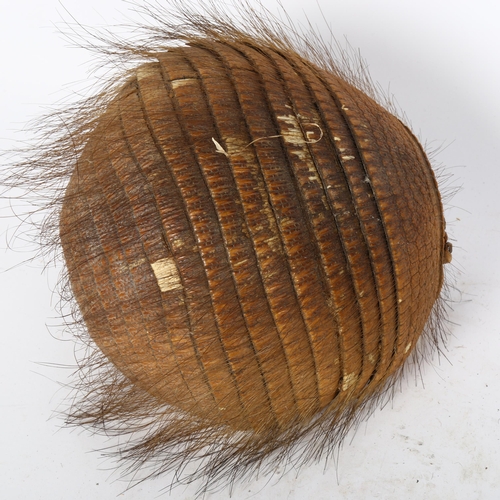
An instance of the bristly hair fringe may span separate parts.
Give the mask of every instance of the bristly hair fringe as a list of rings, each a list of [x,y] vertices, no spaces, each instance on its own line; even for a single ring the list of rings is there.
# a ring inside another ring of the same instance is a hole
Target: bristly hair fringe
[[[174,472],[173,485],[197,482],[201,494],[232,485],[235,481],[272,473],[280,466],[296,469],[310,462],[331,458],[348,432],[378,407],[388,401],[401,382],[403,374],[402,368],[368,400],[346,402],[342,407],[323,411],[307,424],[293,426],[283,433],[271,432],[260,435],[214,426],[159,402],[145,391],[137,387],[107,359],[89,336],[69,284],[68,274],[63,272],[58,287],[61,297],[60,307],[69,330],[75,337],[78,362],[71,405],[65,416],[67,425],[83,426],[96,432],[121,438],[124,443],[106,452],[121,460],[123,473],[133,484],[169,472]],[[138,64],[156,60],[158,55],[176,46],[192,44],[201,39],[224,42],[255,41],[280,53],[295,52],[320,67],[340,77],[371,97],[401,119],[407,121],[392,99],[371,81],[364,62],[358,52],[337,42],[333,36],[329,42],[322,40],[311,25],[297,28],[282,7],[282,16],[275,15],[261,4],[243,0],[233,0],[229,3],[213,0],[202,4],[183,0],[169,0],[165,2],[147,2],[135,8],[149,21],[147,25],[133,27],[133,36],[128,40],[120,39],[110,31],[95,31],[74,23],[66,23],[65,36],[79,47],[84,46],[93,52],[100,66],[109,72],[99,83],[100,89],[94,96],[44,117],[35,127],[37,142],[25,152],[24,159],[12,167],[2,180],[5,195],[13,188],[23,190],[22,199],[32,204],[32,214],[43,214],[42,222],[34,222],[33,233],[39,244],[40,254],[52,261],[63,262],[59,234],[59,222],[65,189],[73,170],[101,116]],[[442,349],[446,335],[447,281],[420,340],[404,370],[413,370],[417,378],[423,361]]]

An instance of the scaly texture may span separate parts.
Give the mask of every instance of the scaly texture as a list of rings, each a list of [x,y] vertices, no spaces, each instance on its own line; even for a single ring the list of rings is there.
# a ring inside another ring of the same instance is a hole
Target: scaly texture
[[[77,393],[66,421],[127,439],[116,450],[134,476],[144,466],[146,476],[174,470],[173,483],[202,479],[200,492],[280,464],[297,466],[331,454],[350,428],[393,390],[410,353],[419,364],[429,347],[436,348],[441,338],[443,267],[451,258],[438,186],[427,157],[413,134],[379,97],[362,68],[337,65],[320,39],[299,34],[292,27],[243,5],[239,25],[215,2],[206,7],[205,15],[195,14],[188,2],[169,0],[171,12],[145,7],[158,26],[144,28],[144,38],[132,43],[108,40],[97,49],[123,70],[102,93],[52,117],[39,126],[45,143],[14,171],[9,184],[47,194],[42,249],[62,246],[67,269],[60,288],[72,307],[73,329],[87,350],[79,355]]]
[[[357,89],[298,56],[250,43],[225,43],[202,39],[158,55],[158,61],[140,66],[99,119],[68,186],[61,219],[61,238],[72,286],[90,334],[106,355],[129,379],[161,401],[215,424],[257,433],[308,423],[316,414],[368,396],[400,368],[421,333],[440,290],[444,250],[444,220],[435,178],[421,147],[406,126]]]

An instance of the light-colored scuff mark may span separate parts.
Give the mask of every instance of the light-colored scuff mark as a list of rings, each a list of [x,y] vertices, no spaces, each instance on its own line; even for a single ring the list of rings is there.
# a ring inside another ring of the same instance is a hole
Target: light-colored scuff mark
[[[135,260],[129,264],[129,269],[132,269],[137,267],[145,263],[148,260],[145,258],[141,258]]]
[[[136,72],[136,77],[138,81],[140,81],[150,76],[155,75],[159,72],[158,71],[157,67],[150,65],[146,64],[146,65],[139,67]]]
[[[288,125],[290,127],[284,131],[282,135],[285,142],[293,144],[302,146],[306,143],[301,129],[297,120],[295,116],[291,115],[280,115],[276,117],[280,121]]]
[[[256,162],[253,151],[247,147],[251,144],[249,144],[235,137],[224,137],[224,141],[227,147],[226,156],[229,158],[238,156],[242,158],[252,170],[256,167]],[[216,143],[216,151],[222,153],[219,149]],[[213,139],[214,143],[217,142]]]
[[[349,108],[344,105],[342,105],[341,109],[345,111],[349,110]]]
[[[355,158],[354,156],[342,156],[342,159],[345,160],[351,160]]]
[[[186,251],[186,242],[184,238],[173,238],[171,241],[171,247],[174,252],[184,250],[182,251]],[[193,252],[197,252],[197,247],[195,246],[192,250]]]
[[[276,117],[281,121],[292,127],[292,130],[288,130],[281,135],[287,143],[288,142],[299,145],[308,144],[313,144],[319,142],[323,137],[323,130],[317,123],[311,122],[303,122],[302,124],[303,128],[308,127],[315,127],[315,130],[305,130],[306,140],[304,137],[301,126],[295,116],[291,115],[281,115]],[[319,137],[313,137],[319,134]]]
[[[301,146],[301,150],[293,152],[302,159],[305,159],[307,150],[303,145],[316,143],[322,140],[324,134],[322,128],[316,123],[310,122],[303,124],[317,128],[313,130],[304,131],[307,139],[304,138],[304,134],[295,116],[291,115],[283,115],[276,118],[292,127],[288,129],[281,134],[259,137],[244,145],[239,144],[239,148],[230,147],[230,143],[234,144],[238,141],[232,138],[224,138],[227,146],[227,152],[222,146],[213,136],[212,139],[217,153],[222,154],[228,158],[234,154],[243,154],[245,149],[259,141],[270,139],[282,138],[287,143],[297,146]],[[312,138],[319,133],[319,138]]]
[[[411,342],[406,346],[405,350],[405,354],[409,351],[412,345],[412,342]]]
[[[296,146],[300,146],[300,149],[292,152],[302,160],[306,160],[310,154],[305,144],[312,144],[320,141],[323,137],[323,132],[320,126],[313,122],[303,123],[303,126],[311,126],[316,127],[319,131],[319,137],[313,139],[312,136],[318,132],[310,130],[305,132],[306,137],[304,137],[304,133],[295,115],[278,115],[277,119],[284,124],[289,125],[287,129],[282,131],[282,135],[284,142]]]
[[[284,136],[280,135],[274,135],[262,137],[256,139],[248,143],[243,145],[236,139],[228,137],[225,140],[228,150],[226,151],[216,139],[212,137],[212,140],[216,148],[216,152],[224,155],[228,158],[230,158],[230,155],[243,155],[247,159],[251,153],[246,153],[245,150],[250,146],[255,143],[263,140],[270,139],[278,138]],[[240,144],[238,148],[235,147],[236,144]]]
[[[160,289],[163,292],[182,289],[180,277],[174,260],[171,256],[170,258],[161,259],[151,264],[152,268]]]
[[[334,137],[334,141],[340,142],[341,140],[339,137],[335,136]]]
[[[171,84],[173,89],[176,89],[183,86],[189,85],[193,82],[198,81],[194,78],[185,78],[181,79],[171,80]]]
[[[278,236],[273,236],[266,239],[266,242],[269,247],[272,251],[276,253],[280,253],[282,251],[280,239]]]
[[[358,377],[356,373],[352,373],[346,375],[343,380],[342,389],[344,391],[348,390],[356,381]]]

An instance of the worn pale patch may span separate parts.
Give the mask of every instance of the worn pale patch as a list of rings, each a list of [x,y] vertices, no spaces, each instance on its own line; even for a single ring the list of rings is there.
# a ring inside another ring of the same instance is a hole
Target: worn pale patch
[[[150,76],[156,76],[158,72],[158,70],[156,66],[150,65],[147,64],[138,68],[136,72],[136,77],[138,81],[140,81],[149,77]]]
[[[194,78],[182,78],[184,79],[171,80],[171,84],[173,89],[184,86],[192,84],[192,82],[198,81]]]
[[[182,286],[180,278],[175,262],[173,258],[164,258],[151,264],[154,273],[161,291],[164,292],[182,289]]]
[[[346,375],[343,380],[342,389],[344,391],[348,390],[353,384],[357,381],[358,377],[357,373],[352,373]]]
[[[287,124],[290,128],[282,132],[282,136],[285,142],[296,145],[302,146],[308,142],[304,138],[302,131],[297,120],[295,116],[291,115],[281,115],[276,117],[278,120]]]
[[[141,259],[137,259],[132,262],[130,262],[128,266],[130,270],[141,265],[145,263],[148,260],[145,258],[139,258]]]
[[[408,352],[412,345],[412,342],[411,342],[406,346],[405,350],[405,354]]]

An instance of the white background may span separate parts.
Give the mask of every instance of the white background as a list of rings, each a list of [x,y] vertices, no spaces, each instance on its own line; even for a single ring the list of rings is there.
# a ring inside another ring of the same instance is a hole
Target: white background
[[[432,146],[444,146],[437,159],[455,176],[451,185],[463,187],[448,205],[447,217],[454,242],[454,262],[459,290],[449,318],[453,321],[445,359],[436,357],[424,368],[424,384],[409,379],[390,405],[377,412],[346,440],[337,463],[311,465],[296,473],[235,486],[234,499],[418,499],[500,499],[500,284],[498,251],[500,239],[500,166],[498,161],[500,130],[500,8],[497,0],[372,0],[319,1],[335,35],[361,49],[374,79],[394,93],[401,108],[406,111],[416,133]],[[57,385],[68,381],[68,370],[47,368],[43,363],[72,364],[72,342],[61,342],[59,329],[49,327],[59,323],[54,307],[58,300],[52,293],[58,272],[43,272],[41,261],[12,268],[31,254],[4,250],[18,223],[14,220],[1,218],[0,229],[0,497],[12,500],[113,499],[153,499],[169,481],[168,477],[125,491],[126,486],[94,450],[105,444],[105,439],[62,428],[54,411],[64,403],[65,390]],[[90,53],[70,47],[54,26],[66,14],[57,0],[0,0],[0,149],[10,148],[28,137],[22,126],[75,89],[88,77]],[[64,5],[81,23],[93,26],[122,22],[126,15],[133,17],[126,2],[115,0],[64,0]],[[283,1],[293,20],[300,22],[305,12],[320,31],[327,31],[315,2],[309,0]],[[173,490],[172,499],[193,499],[195,487]],[[0,200],[0,216],[9,214],[8,201]],[[230,498],[226,490],[213,498]]]

